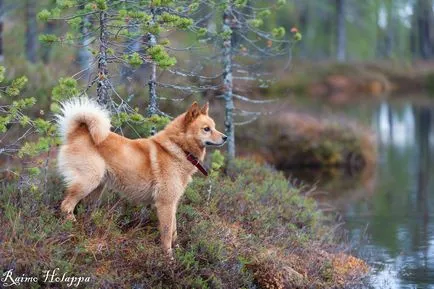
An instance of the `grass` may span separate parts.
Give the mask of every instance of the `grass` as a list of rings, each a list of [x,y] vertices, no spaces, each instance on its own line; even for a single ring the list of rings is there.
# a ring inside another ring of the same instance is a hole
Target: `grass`
[[[0,268],[4,271],[13,269],[16,275],[41,275],[42,270],[58,268],[69,275],[90,277],[91,283],[85,284],[87,288],[353,288],[361,283],[368,269],[363,261],[342,253],[326,218],[317,208],[314,200],[304,197],[301,190],[291,185],[282,173],[248,160],[237,160],[232,170],[226,175],[216,172],[209,178],[196,177],[189,186],[178,210],[178,224],[179,246],[175,252],[175,262],[169,265],[159,246],[156,215],[153,209],[127,203],[114,194],[106,194],[100,203],[80,204],[77,210],[77,223],[62,222],[58,213],[63,189],[62,183],[54,173],[49,176],[48,191],[43,193],[37,188],[28,189],[16,181],[3,182],[0,197],[0,220],[2,227],[0,234]],[[41,281],[32,288],[41,288],[47,285]]]

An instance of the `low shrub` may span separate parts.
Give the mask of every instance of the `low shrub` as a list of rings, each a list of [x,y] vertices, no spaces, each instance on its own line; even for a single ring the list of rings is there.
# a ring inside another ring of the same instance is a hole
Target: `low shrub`
[[[0,197],[0,220],[2,227],[0,234],[0,267],[4,271],[13,269],[16,276],[41,276],[34,288],[47,286],[42,280],[42,270],[59,268],[60,275],[66,272],[68,276],[88,276],[92,282],[82,285],[88,288],[255,288],[340,288],[359,285],[368,268],[362,261],[338,252],[335,239],[329,227],[323,223],[326,219],[317,208],[314,200],[302,196],[302,191],[292,185],[282,174],[267,166],[260,166],[249,160],[236,160],[231,170],[226,174],[220,173],[222,160],[221,155],[214,152],[212,165],[214,169],[209,178],[196,177],[189,186],[178,210],[178,238],[179,246],[175,251],[175,261],[170,264],[160,250],[156,217],[153,209],[131,204],[121,198],[117,194],[105,193],[99,203],[85,203],[78,206],[76,223],[64,222],[59,214],[59,208],[63,187],[56,174],[50,173],[47,179],[46,192],[41,193],[41,187],[33,191],[20,190],[17,181],[3,181]],[[62,283],[55,286],[67,287]]]

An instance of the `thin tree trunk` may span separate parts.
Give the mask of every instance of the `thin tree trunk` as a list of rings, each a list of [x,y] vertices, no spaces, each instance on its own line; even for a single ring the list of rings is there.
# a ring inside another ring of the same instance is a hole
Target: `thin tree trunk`
[[[422,40],[420,48],[421,48],[421,52],[422,56],[426,59],[431,58],[433,50],[433,45],[431,35],[432,34],[431,29],[433,20],[433,16],[432,1],[428,0],[421,0],[422,4],[421,11],[423,16],[420,20],[420,30],[421,34],[419,39]]]
[[[3,62],[4,60],[3,42],[3,25],[4,21],[3,21],[5,13],[4,8],[4,0],[0,0],[0,62]]]
[[[396,27],[394,11],[394,5],[393,1],[391,1],[386,4],[388,4],[387,11],[387,26],[386,31],[385,52],[385,56],[389,58],[393,57],[392,56],[396,41],[395,40],[395,31]]]
[[[229,164],[235,157],[235,130],[233,116],[234,107],[233,96],[232,56],[233,50],[233,36],[228,36],[223,42],[223,64],[224,68],[223,75],[224,92],[225,108],[225,132],[228,138],[228,158]],[[231,8],[231,3],[230,0],[226,9],[223,14],[223,31],[231,31],[232,27],[231,22],[231,17],[232,13]]]
[[[92,53],[89,51],[88,46],[91,39],[89,38],[87,34],[89,33],[88,27],[89,23],[89,18],[88,16],[84,16],[82,22],[80,26],[80,32],[82,36],[82,38],[80,42],[80,46],[81,46],[77,51],[76,58],[79,65],[81,71],[85,71],[83,73],[84,79],[88,79],[90,74],[90,66],[92,59]],[[79,10],[84,9],[84,4],[80,4]]]
[[[29,61],[35,63],[37,60],[37,34],[36,11],[36,2],[33,0],[27,0],[26,5],[26,56]]]
[[[346,60],[346,33],[345,12],[345,0],[336,0],[336,14],[337,20],[336,24],[337,32],[337,59],[340,63]]]
[[[45,64],[49,63],[50,59],[50,55],[52,50],[53,45],[43,45],[41,46],[42,54],[42,60]],[[55,28],[55,24],[54,21],[49,21],[45,24],[44,33],[47,34],[53,34],[54,28]]]
[[[410,47],[411,53],[413,57],[418,58],[419,56],[419,42],[418,37],[419,39],[418,26],[418,13],[419,15],[418,6],[418,2],[414,2],[413,9],[413,14],[411,18],[411,26],[413,33],[410,33]]]
[[[109,100],[109,84],[107,62],[107,49],[108,45],[107,32],[107,18],[106,20],[107,15],[105,11],[100,11],[100,43],[98,61],[98,75],[97,96],[97,100],[99,104],[106,106]]]
[[[157,95],[156,88],[156,75],[157,67],[156,62],[152,61],[150,69],[150,77],[148,82],[149,94],[149,104],[147,110],[147,116],[151,116],[158,113],[159,112]],[[149,48],[154,46],[157,44],[157,40],[155,35],[151,33],[148,33],[147,38],[147,47]],[[152,19],[152,23],[149,23],[152,25],[155,19],[155,13],[153,9],[151,9]]]

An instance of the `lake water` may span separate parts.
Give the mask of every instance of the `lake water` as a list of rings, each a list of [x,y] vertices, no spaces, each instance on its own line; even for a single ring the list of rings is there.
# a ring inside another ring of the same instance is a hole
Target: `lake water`
[[[370,111],[369,116],[364,115],[365,120],[372,119],[371,124],[377,135],[378,155],[378,165],[373,171],[359,175],[334,174],[334,177],[317,175],[320,190],[331,193],[321,199],[337,209],[342,216],[349,239],[357,254],[366,260],[373,267],[372,288],[434,288],[434,109],[408,102],[401,102],[394,104],[383,102]]]

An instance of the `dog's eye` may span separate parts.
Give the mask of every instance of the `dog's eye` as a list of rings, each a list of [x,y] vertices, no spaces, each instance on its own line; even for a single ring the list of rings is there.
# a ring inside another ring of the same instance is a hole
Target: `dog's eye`
[[[203,129],[205,132],[209,132],[211,130],[210,127],[206,127]]]

